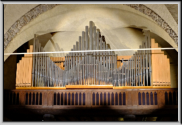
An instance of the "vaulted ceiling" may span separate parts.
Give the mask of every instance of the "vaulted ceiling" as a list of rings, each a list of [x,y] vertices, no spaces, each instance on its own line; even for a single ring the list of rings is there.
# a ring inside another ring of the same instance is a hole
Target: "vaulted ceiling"
[[[176,22],[178,23],[178,5],[176,4],[165,4],[165,5],[173,17]]]
[[[24,5],[20,4],[4,4],[4,15],[5,13],[4,18],[6,19],[3,19],[7,22],[4,22],[5,26],[4,24],[4,33],[9,29],[6,29],[16,21],[16,19],[20,18],[20,17],[33,8],[39,4],[22,4]],[[174,19],[178,24],[178,4],[164,4]],[[7,19],[9,19],[11,16],[11,20],[7,21]]]
[[[78,36],[81,35],[81,31],[84,31],[84,27],[89,24],[89,21],[95,21],[96,27],[100,29],[102,34],[106,36],[106,42],[108,41],[112,45],[112,49],[116,49],[119,44],[119,48],[138,48],[142,41],[142,34],[141,30],[136,29],[148,29],[153,33],[159,35],[163,39],[169,43],[173,47],[177,47],[178,35],[178,15],[178,4],[172,4],[169,5],[165,4],[131,4],[127,5],[119,4],[103,4],[79,5],[77,4],[73,5],[69,4],[57,5],[50,5],[28,4],[5,4],[4,7],[4,52],[7,53],[13,52],[20,46],[24,43],[33,39],[35,33],[45,32],[43,33],[58,32],[52,38],[61,45],[66,42],[71,44],[64,44],[64,50],[70,50],[73,44],[78,40]],[[8,56],[5,56],[4,61],[6,60]],[[58,40],[61,39],[61,42]],[[25,22],[21,22],[25,20]]]

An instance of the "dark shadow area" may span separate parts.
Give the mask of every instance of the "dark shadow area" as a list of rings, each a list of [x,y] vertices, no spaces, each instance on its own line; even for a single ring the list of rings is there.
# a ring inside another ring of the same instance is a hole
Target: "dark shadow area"
[[[24,55],[24,54],[20,55],[10,55],[6,60],[4,63],[3,68],[4,66],[3,70],[4,70],[3,74],[4,80],[3,78],[4,82],[3,80],[4,89],[15,89],[16,75],[17,63],[21,60]],[[29,50],[29,45],[27,41],[26,43],[25,43],[18,48],[18,49],[13,52],[14,53],[26,53],[27,51],[28,48]]]
[[[114,109],[108,105],[112,105],[113,105],[111,100],[111,104],[107,105],[104,101],[103,101],[102,105],[98,106],[97,105],[95,101],[96,106],[88,107],[83,103],[82,104],[80,108],[79,105],[79,101],[75,101],[74,105],[78,105],[78,107],[76,108],[72,108],[69,101],[68,100],[68,105],[67,103],[61,104],[54,102],[53,98],[52,105],[48,106],[43,106],[41,101],[38,102],[35,98],[35,101],[31,104],[33,104],[31,108],[27,108],[27,106],[25,105],[26,106],[21,105],[17,98],[15,100],[15,94],[9,95],[8,95],[12,101],[9,101],[5,100],[8,96],[4,94],[4,105],[3,120],[6,121],[177,121],[178,119],[178,109],[170,108],[166,109],[166,105],[163,107],[159,109],[139,109],[135,108],[131,109]],[[60,108],[58,107],[62,105],[66,106],[64,107],[66,108],[58,109]],[[25,99],[25,104],[29,105],[28,104],[29,101]],[[119,100],[114,100],[119,104],[120,106],[120,102]],[[170,106],[170,103],[167,103],[168,106]],[[60,95],[59,94],[58,98],[62,96]],[[29,96],[28,94],[25,96]],[[65,96],[69,96],[68,94]],[[62,100],[64,103],[65,101]],[[36,93],[35,96],[37,96]]]
[[[15,51],[18,53],[27,53],[27,49],[31,49],[29,47],[29,42],[26,42]],[[20,59],[21,60],[23,56],[24,58],[24,54],[21,55],[11,55],[13,56],[17,56],[17,60],[16,63],[18,63]]]

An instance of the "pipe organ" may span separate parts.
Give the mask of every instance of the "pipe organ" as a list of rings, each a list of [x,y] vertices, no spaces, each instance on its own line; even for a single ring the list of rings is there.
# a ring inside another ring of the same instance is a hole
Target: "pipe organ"
[[[71,52],[67,53],[65,57],[49,57],[46,53],[30,54],[26,54],[20,61],[17,65],[16,84],[17,87],[25,86],[30,87],[64,87],[67,85],[110,85],[118,87],[119,86],[171,86],[170,79],[170,64],[169,60],[162,50],[151,50],[147,48],[159,48],[155,40],[150,38],[150,31],[144,31],[145,36],[141,46],[139,46],[140,50],[136,51],[128,60],[121,59],[118,66],[117,58],[119,57],[115,52],[111,50],[110,46],[106,42],[105,37],[101,33],[96,27],[94,23],[90,20],[89,28],[87,25],[78,40],[71,50]],[[27,51],[27,53],[36,52],[45,52],[45,51],[39,42],[39,39],[35,36],[33,45]]]

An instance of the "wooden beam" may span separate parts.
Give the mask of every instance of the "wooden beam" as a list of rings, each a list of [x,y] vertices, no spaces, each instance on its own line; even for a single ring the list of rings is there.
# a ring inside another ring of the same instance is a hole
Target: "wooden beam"
[[[53,62],[58,61],[65,61],[65,57],[50,57],[50,58]],[[117,56],[117,61],[121,61],[123,57],[124,60],[129,60],[132,56],[133,55],[129,56]],[[162,53],[162,52],[161,51],[161,53]]]
[[[98,90],[98,88],[111,89],[113,88],[113,85],[66,85],[66,89],[72,89],[70,88],[75,89],[75,88],[79,89],[83,89],[88,88],[86,89],[91,88],[95,88],[93,89],[97,88]]]
[[[162,89],[171,88],[171,86],[125,86],[113,87],[113,85],[66,85],[66,87],[16,87],[16,90],[35,90],[42,89],[40,90],[54,89],[58,90],[67,89]]]
[[[29,89],[33,90],[37,90],[38,88],[38,90],[41,89],[45,90],[48,89],[60,89],[58,90],[66,89],[66,87],[16,87],[17,90],[29,90]]]
[[[113,89],[160,89],[167,88],[171,88],[171,86],[120,86],[118,87],[113,87]]]

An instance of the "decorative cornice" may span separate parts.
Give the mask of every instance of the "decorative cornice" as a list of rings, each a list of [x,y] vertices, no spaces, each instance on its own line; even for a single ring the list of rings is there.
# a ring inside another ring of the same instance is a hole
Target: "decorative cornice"
[[[59,4],[41,4],[32,9],[15,22],[4,35],[4,51],[5,49],[12,39],[16,36],[23,26],[24,26],[41,14],[53,8]],[[160,26],[164,29],[175,42],[178,46],[178,37],[177,35],[172,29],[159,15],[149,8],[142,4],[123,4],[126,5],[137,10],[150,17]]]
[[[177,45],[178,47],[178,36],[173,30],[164,20],[165,19],[162,19],[159,15],[149,8],[142,4],[123,4],[128,6],[130,6],[128,7],[134,8],[134,9],[139,11],[153,19],[158,25],[164,29],[175,42]]]
[[[55,7],[58,4],[41,4],[37,6],[32,9],[16,21],[9,29],[4,35],[4,49],[5,49],[12,39],[16,36],[23,26],[24,26],[30,22],[38,16],[43,13]]]

